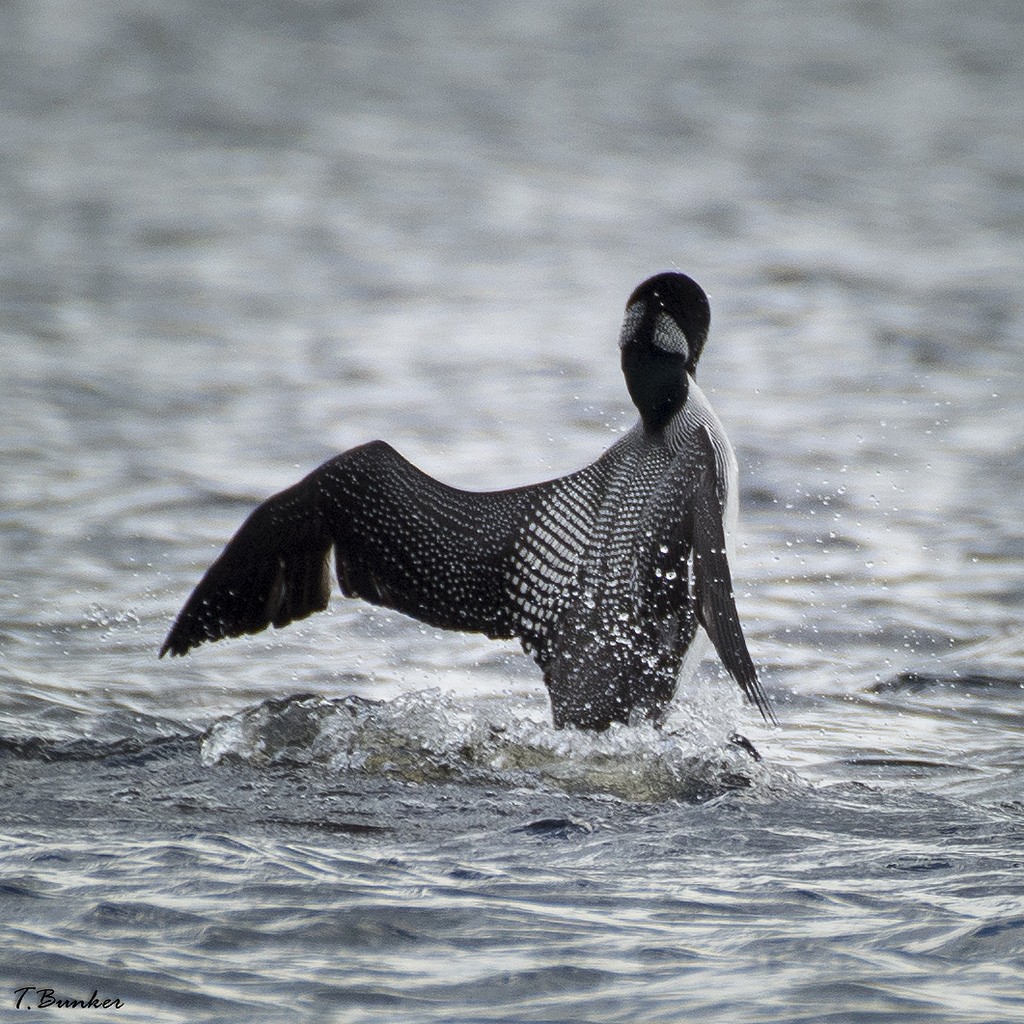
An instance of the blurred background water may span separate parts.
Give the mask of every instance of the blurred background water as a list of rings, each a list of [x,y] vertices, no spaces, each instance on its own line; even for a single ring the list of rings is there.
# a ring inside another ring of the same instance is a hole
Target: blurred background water
[[[0,5],[0,561],[1,970],[7,989],[50,986],[61,998],[120,997],[117,1021],[1024,1021],[1024,734],[1022,348],[1024,242],[1024,10],[1016,1],[876,0],[817,8],[794,0],[619,4],[598,0],[433,3],[50,0]],[[742,472],[741,542],[733,572],[749,642],[783,725],[766,730],[710,662],[661,733],[627,728],[597,738],[552,731],[538,672],[514,646],[440,632],[338,597],[329,612],[284,632],[204,648],[183,661],[156,662],[156,648],[192,585],[253,505],[341,449],[380,436],[441,480],[476,489],[524,484],[587,464],[633,421],[614,346],[625,297],[644,276],[673,266],[709,290],[714,322],[700,377],[736,447]],[[760,749],[760,763],[722,741],[737,727]]]

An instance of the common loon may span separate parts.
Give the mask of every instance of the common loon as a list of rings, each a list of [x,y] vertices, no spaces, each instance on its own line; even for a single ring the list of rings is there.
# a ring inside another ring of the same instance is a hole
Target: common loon
[[[578,472],[534,485],[493,492],[469,492],[449,487],[422,473],[383,441],[373,441],[337,456],[256,508],[197,585],[163,643],[160,654],[182,655],[201,643],[287,625],[329,605],[331,551],[342,593],[397,610],[436,627],[517,639],[540,666],[550,696],[555,726],[602,730],[614,722],[661,721],[681,679],[693,672],[705,645],[697,630],[702,626],[728,671],[767,721],[775,720],[746,646],[732,590],[726,547],[737,517],[736,458],[719,420],[693,378],[710,324],[710,308],[704,291],[687,275],[665,271],[641,283],[629,297],[620,336],[622,370],[641,420],[596,461]]]

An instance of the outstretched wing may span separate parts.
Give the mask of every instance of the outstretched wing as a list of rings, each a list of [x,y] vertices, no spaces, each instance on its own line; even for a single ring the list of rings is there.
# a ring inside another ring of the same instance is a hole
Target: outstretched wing
[[[663,576],[688,560],[691,566],[689,585],[698,620],[711,640],[723,664],[765,719],[775,725],[776,719],[761,685],[747,647],[735,602],[727,553],[723,518],[726,500],[724,460],[719,456],[707,427],[701,424],[696,431],[695,443],[678,457],[666,478],[663,494],[684,511],[668,519],[672,524],[652,563],[663,569],[662,574],[648,573],[654,591],[647,597],[653,609],[666,600]]]
[[[270,625],[280,627],[327,607],[330,590],[329,555],[333,541],[321,516],[316,513],[311,477],[265,501],[251,514],[201,580],[182,609],[160,649],[160,657],[181,655],[203,642],[258,632]]]
[[[170,630],[159,654],[182,655],[197,644],[286,625],[327,607],[330,590],[330,557],[333,548],[339,584],[343,593],[394,609],[438,627],[483,633],[492,638],[518,637],[535,654],[546,623],[555,618],[579,558],[572,544],[560,552],[537,545],[542,554],[534,571],[521,563],[522,544],[537,511],[568,486],[584,500],[597,490],[587,482],[600,474],[603,459],[577,474],[525,488],[477,493],[450,488],[421,472],[384,442],[377,441],[351,450],[327,462],[297,484],[268,499],[251,514],[201,580]]]

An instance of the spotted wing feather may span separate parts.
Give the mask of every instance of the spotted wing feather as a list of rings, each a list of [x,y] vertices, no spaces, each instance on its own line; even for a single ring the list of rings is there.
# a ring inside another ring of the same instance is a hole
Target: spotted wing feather
[[[679,567],[685,564],[688,571],[678,576],[689,588],[698,620],[711,640],[722,662],[751,702],[756,705],[766,721],[775,723],[775,717],[762,688],[745,640],[735,601],[727,553],[724,523],[724,508],[726,504],[724,467],[707,427],[701,426],[696,432],[695,443],[677,456],[662,488],[662,500],[669,499],[681,511],[666,521],[668,525],[658,548],[662,565]],[[650,589],[646,599],[653,610],[668,600],[675,600],[655,573],[647,573]]]
[[[195,589],[169,633],[160,652],[179,656],[201,643],[282,626],[326,608],[330,591],[329,567],[332,548],[341,592],[394,609],[437,627],[483,633],[492,638],[519,638],[532,654],[540,650],[576,568],[576,549],[566,549],[561,560],[543,549],[532,565],[516,562],[517,543],[537,521],[537,509],[566,488],[581,496],[597,490],[585,480],[599,474],[600,461],[577,474],[526,488],[476,493],[449,487],[424,474],[380,440],[349,451],[329,461],[295,485],[267,500],[251,514]]]

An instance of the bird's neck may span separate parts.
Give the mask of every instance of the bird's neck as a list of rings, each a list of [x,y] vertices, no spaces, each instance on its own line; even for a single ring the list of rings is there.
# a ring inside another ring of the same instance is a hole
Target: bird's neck
[[[661,432],[673,417],[685,404],[688,393],[688,375],[685,368],[685,360],[678,355],[667,353],[650,346],[627,346],[622,353],[622,367],[629,393],[640,414],[645,430],[649,433]]]

